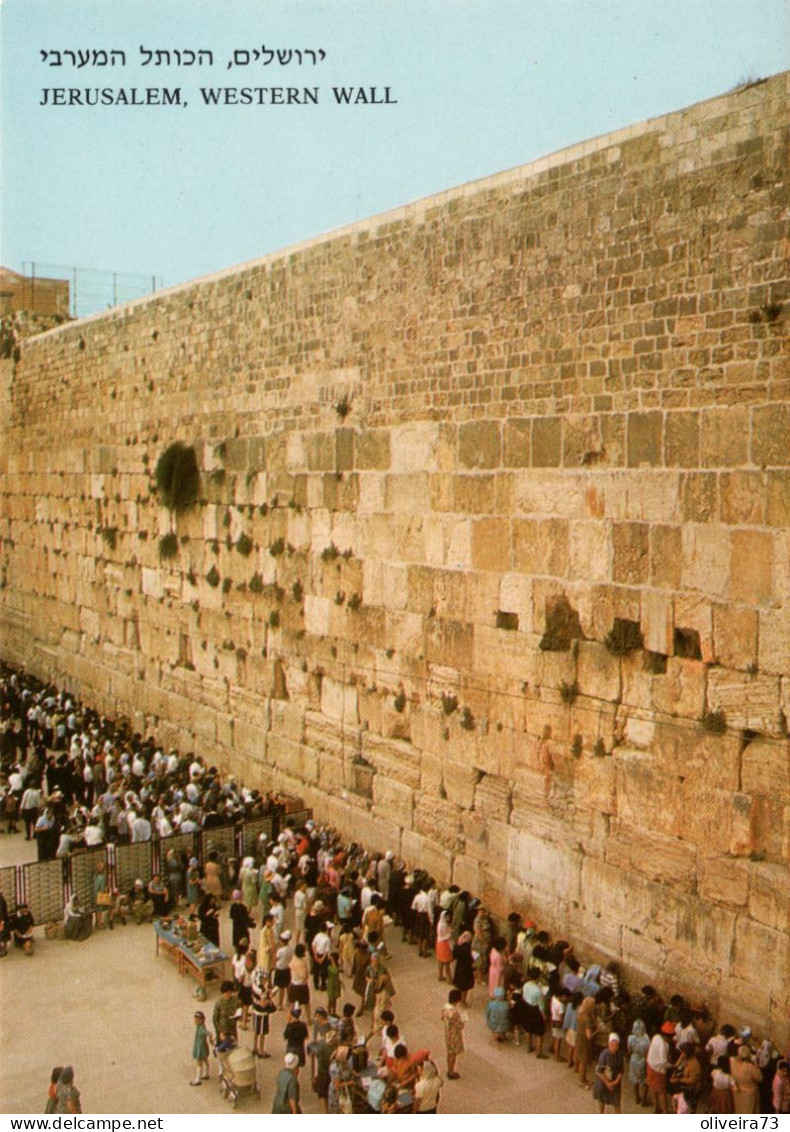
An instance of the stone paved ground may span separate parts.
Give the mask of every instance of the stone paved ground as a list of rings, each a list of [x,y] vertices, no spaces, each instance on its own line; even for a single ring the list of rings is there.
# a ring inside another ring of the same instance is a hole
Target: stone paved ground
[[[0,1050],[0,1110],[7,1113],[42,1113],[49,1076],[55,1064],[73,1064],[87,1113],[221,1113],[230,1111],[214,1080],[198,1088],[189,1087],[194,1001],[191,980],[179,978],[167,958],[156,958],[153,928],[131,925],[97,933],[83,943],[45,940],[40,930],[32,960],[12,951],[0,963],[0,998],[3,1022]],[[486,996],[482,989],[475,992],[470,1003],[467,1050],[460,1063],[461,1080],[445,1084],[441,1107],[444,1113],[591,1113],[594,1109],[589,1093],[580,1089],[566,1067],[528,1055],[524,1047],[491,1045],[483,1019]],[[394,956],[391,969],[397,990],[394,1007],[398,1023],[413,1048],[431,1047],[445,1076],[440,1014],[445,995],[433,961],[417,959],[415,950],[400,943],[399,932],[390,940]],[[258,1062],[262,1099],[240,1099],[239,1112],[268,1111],[279,1059]],[[0,836],[0,865],[31,859],[23,837]],[[276,1015],[269,1047],[274,1055],[284,1052],[281,1034],[285,1016]],[[307,1079],[302,1077],[302,1100],[305,1113],[320,1111]],[[227,919],[222,926],[222,941],[232,938]],[[217,993],[214,988],[205,1007],[209,1016]],[[244,1033],[243,1043],[251,1045],[251,1034]]]

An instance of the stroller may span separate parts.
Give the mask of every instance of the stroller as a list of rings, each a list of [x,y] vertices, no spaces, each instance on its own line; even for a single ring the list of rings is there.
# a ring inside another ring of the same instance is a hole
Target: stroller
[[[261,1088],[256,1079],[256,1063],[254,1055],[251,1050],[238,1046],[234,1048],[222,1048],[226,1043],[217,1043],[216,1052],[219,1064],[219,1077],[220,1091],[234,1109],[239,1097],[252,1094],[260,1095]]]

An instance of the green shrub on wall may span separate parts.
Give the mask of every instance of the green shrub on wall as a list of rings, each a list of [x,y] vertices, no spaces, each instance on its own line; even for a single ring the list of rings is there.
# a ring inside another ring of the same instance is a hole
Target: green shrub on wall
[[[178,512],[188,509],[196,500],[199,486],[199,473],[194,448],[175,441],[165,449],[158,460],[155,471],[156,486],[164,505],[171,510]]]

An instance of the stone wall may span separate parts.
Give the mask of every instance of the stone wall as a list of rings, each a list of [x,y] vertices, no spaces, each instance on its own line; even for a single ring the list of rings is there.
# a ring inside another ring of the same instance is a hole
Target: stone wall
[[[230,768],[249,783],[291,789],[344,831],[478,892],[500,914],[517,905],[597,957],[620,957],[628,973],[707,999],[732,1020],[757,1021],[788,1037],[788,858],[790,854],[790,558],[790,373],[787,347],[788,75],[783,75],[252,263],[31,339],[3,374],[1,626],[6,657],[70,683],[92,701]],[[173,440],[195,445],[201,472],[200,503],[174,517],[153,491],[153,467]],[[160,558],[160,538],[176,533],[175,558]]]

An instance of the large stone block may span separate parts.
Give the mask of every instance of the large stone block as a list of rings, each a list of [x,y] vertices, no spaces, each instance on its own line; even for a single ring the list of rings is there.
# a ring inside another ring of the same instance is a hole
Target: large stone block
[[[749,530],[733,530],[731,536],[729,595],[732,600],[754,605],[766,605],[774,599],[774,569],[776,550],[775,536],[769,532]]]
[[[790,931],[790,900],[788,900],[788,886],[790,886],[790,872],[786,863],[779,864],[768,862],[752,862],[748,864],[749,878],[748,912],[753,920],[787,936]]]
[[[502,457],[501,428],[499,422],[491,420],[465,422],[458,427],[458,454],[460,466],[467,468],[480,468],[487,469],[499,467]]]
[[[690,892],[694,890],[697,877],[697,856],[695,846],[679,837],[671,837],[625,824],[613,818],[605,853],[606,862],[628,873],[638,874],[650,880],[671,884],[675,888]]]
[[[649,576],[649,526],[644,523],[614,523],[612,529],[613,551],[613,577],[615,582],[632,585],[646,583]]]
[[[619,658],[611,653],[606,646],[597,642],[578,641],[576,676],[580,690],[585,695],[595,699],[618,703],[621,697],[621,678]]]
[[[513,568],[525,574],[545,574],[562,578],[568,576],[569,566],[569,527],[566,521],[555,519],[542,520],[514,519],[512,526],[513,554]]]
[[[509,571],[511,562],[511,526],[509,520],[499,519],[481,519],[474,523],[472,529],[472,564],[474,569],[501,572]]]
[[[403,828],[408,829],[411,825],[414,800],[414,791],[401,783],[386,778],[380,773],[376,773],[373,778],[373,799],[375,812],[394,822]]]
[[[711,468],[729,467],[742,465],[748,462],[749,430],[749,410],[741,407],[705,409],[701,415],[701,457],[703,466]]]
[[[714,604],[713,611],[714,656],[717,662],[727,668],[745,670],[752,668],[757,662],[759,616],[757,611],[724,604]]]
[[[712,668],[708,675],[708,704],[710,709],[723,711],[729,726],[743,730],[754,731],[769,735],[781,736],[785,727],[781,714],[779,678],[735,672],[727,669]]]
[[[611,525],[603,521],[574,522],[570,529],[570,576],[588,582],[605,582],[612,578],[612,558]]]
[[[779,798],[786,797],[790,789],[790,743],[785,739],[770,740],[760,737],[751,742],[744,748],[741,758],[741,780],[743,792],[753,795],[772,795]]]
[[[655,709],[660,712],[695,720],[701,717],[705,704],[707,668],[704,662],[674,657],[670,657],[667,662],[666,674],[656,675],[653,682],[653,700]]]
[[[747,903],[749,887],[749,866],[747,861],[729,856],[700,856],[698,878],[699,895],[703,900],[731,906],[743,906]]]
[[[636,468],[646,466],[660,466],[663,458],[662,436],[663,432],[663,414],[657,412],[634,412],[629,414],[627,420],[627,463],[629,467]]]

